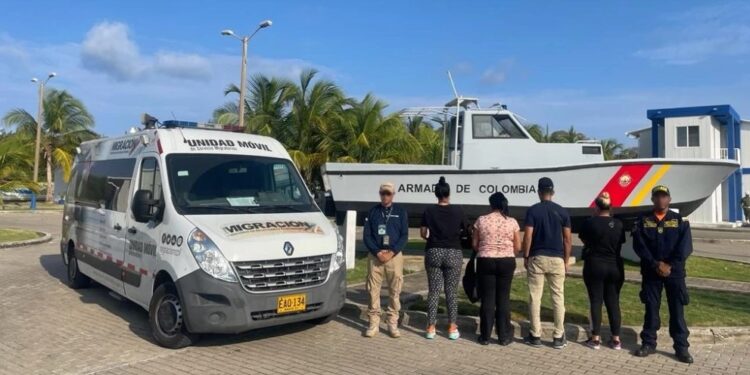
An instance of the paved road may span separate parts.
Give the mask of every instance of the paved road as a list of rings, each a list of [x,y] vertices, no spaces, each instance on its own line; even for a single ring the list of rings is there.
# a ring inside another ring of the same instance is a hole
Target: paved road
[[[149,336],[146,312],[129,302],[112,298],[104,288],[96,287],[77,291],[67,288],[63,282],[65,274],[55,241],[35,246],[0,250],[0,374],[56,373],[97,374],[173,374],[188,373],[203,374],[236,373],[376,374],[387,373],[443,374],[464,373],[522,373],[545,374],[586,372],[712,374],[748,373],[750,366],[750,344],[742,343],[692,346],[697,363],[690,366],[678,363],[666,352],[644,359],[635,358],[626,351],[616,352],[609,350],[592,351],[578,344],[572,344],[561,352],[550,348],[536,349],[517,344],[504,348],[494,345],[482,347],[473,342],[474,336],[467,333],[467,339],[451,342],[442,336],[431,343],[421,338],[420,332],[410,327],[404,327],[404,337],[396,341],[383,335],[371,340],[360,337],[364,322],[356,318],[340,318],[325,326],[299,324],[276,329],[261,330],[235,336],[207,336],[198,346],[174,351],[158,347]],[[2,214],[0,218],[0,226],[30,227],[54,233],[58,239],[59,216],[51,214]],[[664,342],[663,349],[669,350],[668,342]]]

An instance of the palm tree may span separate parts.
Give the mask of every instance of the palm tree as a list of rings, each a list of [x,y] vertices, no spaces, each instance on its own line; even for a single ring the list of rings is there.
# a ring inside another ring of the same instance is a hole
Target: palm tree
[[[368,93],[363,99],[345,110],[343,120],[329,135],[327,142],[329,146],[332,158],[341,162],[382,163],[412,163],[419,162],[419,158],[422,153],[422,147],[414,136],[407,131],[400,119],[398,112],[384,117],[383,112],[387,104]]]
[[[575,143],[579,141],[587,139],[585,135],[576,131],[572,125],[567,131],[562,130],[553,132],[550,136],[550,142],[557,143]]]
[[[284,123],[275,135],[287,148],[291,157],[309,184],[315,186],[320,180],[320,166],[329,160],[331,143],[329,135],[334,131],[337,124],[343,123],[343,108],[351,102],[345,97],[341,89],[332,81],[321,79],[314,79],[318,73],[315,69],[307,69],[300,74],[299,83],[291,93],[290,112]]]
[[[615,139],[609,138],[611,139],[606,139],[601,141],[602,149],[605,160],[611,160],[616,158],[616,157],[623,148],[623,145]]]
[[[246,132],[256,134],[272,136],[276,129],[284,122],[287,107],[295,92],[295,87],[290,81],[276,78],[269,78],[263,75],[254,75],[249,82],[249,94],[245,104],[246,108],[245,115]],[[228,103],[214,111],[214,121],[220,124],[238,124],[238,117],[237,104]],[[224,91],[225,95],[232,93],[239,93],[239,88],[232,84]]]
[[[543,127],[537,124],[531,124],[526,126],[526,130],[529,132],[533,139],[540,143],[545,143],[550,142],[550,136],[548,127],[543,128]]]
[[[33,182],[32,174],[33,162],[33,150],[29,145],[34,140],[17,134],[12,134],[8,135],[3,135],[0,139],[0,191],[6,191],[21,188],[27,188],[37,192],[39,188],[37,183]],[[2,197],[0,197],[0,206],[3,205]]]
[[[628,148],[624,148],[618,153],[614,156],[614,159],[634,159],[639,157],[638,152],[638,148],[636,147],[632,147]]]
[[[44,121],[41,131],[41,146],[42,156],[46,164],[47,201],[51,201],[53,192],[52,177],[53,168],[62,168],[65,182],[69,180],[76,147],[82,142],[99,136],[89,129],[94,126],[94,119],[82,102],[64,90],[52,90],[46,92],[44,103]],[[2,118],[6,126],[15,126],[17,135],[31,139],[35,138],[37,123],[35,118],[25,110],[18,108],[10,111]]]

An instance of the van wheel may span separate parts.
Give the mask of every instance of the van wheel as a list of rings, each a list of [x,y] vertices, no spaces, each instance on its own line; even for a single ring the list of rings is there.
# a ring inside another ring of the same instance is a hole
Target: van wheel
[[[322,317],[310,320],[309,322],[316,325],[323,325],[328,323],[335,319],[338,315],[338,312],[335,312],[335,313]]]
[[[183,319],[184,317],[181,302],[175,287],[172,283],[165,283],[156,288],[152,297],[149,308],[149,323],[154,337],[158,344],[166,348],[175,349],[186,347],[191,345],[197,341],[198,336],[188,332]]]
[[[67,284],[70,288],[75,289],[79,289],[84,288],[89,286],[92,280],[87,276],[81,273],[79,268],[77,259],[74,251],[70,251],[68,259],[67,270]]]

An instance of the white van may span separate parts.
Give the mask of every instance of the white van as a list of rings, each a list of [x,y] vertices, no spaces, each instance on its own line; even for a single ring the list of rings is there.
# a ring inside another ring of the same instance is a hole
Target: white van
[[[189,346],[202,333],[237,333],[257,328],[301,321],[328,322],[337,315],[345,300],[345,260],[342,239],[337,229],[320,211],[283,146],[273,138],[214,130],[174,127],[145,130],[119,137],[91,141],[81,144],[67,193],[62,228],[61,254],[67,267],[68,284],[73,288],[85,287],[92,279],[148,310],[153,336],[160,345],[171,348]]]

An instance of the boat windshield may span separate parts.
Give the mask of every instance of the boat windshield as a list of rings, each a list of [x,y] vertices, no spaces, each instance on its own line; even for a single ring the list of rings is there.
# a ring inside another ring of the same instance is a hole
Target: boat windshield
[[[307,190],[295,168],[288,160],[275,158],[240,155],[212,154],[172,154],[167,156],[166,161],[173,202],[178,212],[182,214],[216,214],[309,212],[317,210]]]

